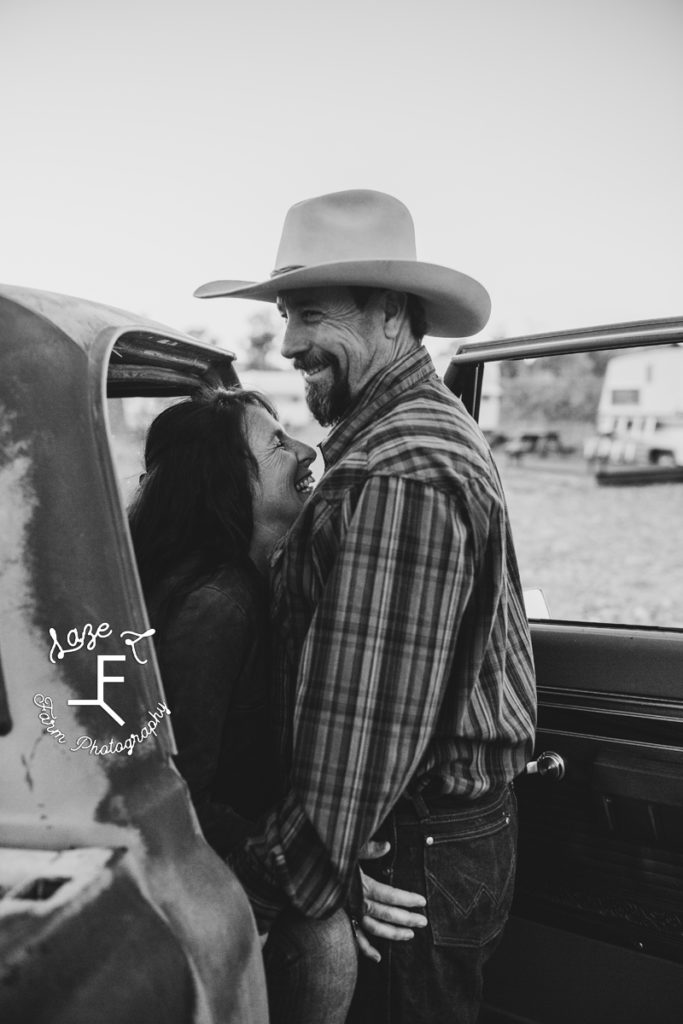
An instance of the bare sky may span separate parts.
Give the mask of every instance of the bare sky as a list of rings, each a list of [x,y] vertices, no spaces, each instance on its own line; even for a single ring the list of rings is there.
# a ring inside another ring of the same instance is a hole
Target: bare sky
[[[409,206],[416,223],[419,256],[478,276],[493,295],[492,331],[513,333],[683,313],[683,4],[678,0],[388,0],[225,2],[212,0],[0,0],[0,93],[2,105],[0,280],[86,296],[135,310],[180,328],[206,326],[230,347],[238,347],[254,305],[237,300],[196,301],[193,287],[216,277],[261,278],[270,274],[286,208],[303,198],[347,187],[371,187],[395,194]]]

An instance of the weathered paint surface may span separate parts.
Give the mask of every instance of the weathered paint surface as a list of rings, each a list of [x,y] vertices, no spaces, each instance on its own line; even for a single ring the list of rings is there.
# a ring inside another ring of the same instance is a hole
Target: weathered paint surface
[[[121,330],[147,331],[146,347],[164,351],[163,339],[174,335],[123,313],[69,299],[0,288],[0,656],[12,727],[0,740],[0,847],[52,851],[83,847],[126,850],[115,880],[153,931],[161,919],[194,981],[192,1020],[265,1021],[267,1016],[259,946],[247,900],[235,879],[200,837],[184,784],[169,760],[174,747],[168,715],[150,716],[165,701],[150,639],[139,641],[139,661],[120,634],[143,633],[148,626],[106,436],[104,385],[110,347]],[[98,655],[119,659],[103,662],[104,675],[123,676],[123,681],[105,683],[106,696],[123,726],[100,706],[67,704],[69,700],[93,700],[97,692]],[[128,958],[116,947],[117,969],[139,971],[139,951]],[[56,657],[55,636],[63,649],[92,638],[101,624],[107,624],[93,644]],[[27,983],[31,977],[30,934],[24,955],[15,950]],[[92,900],[111,905],[109,883]],[[0,901],[0,930],[7,926],[6,901]],[[138,737],[129,750],[120,748],[132,734]],[[28,908],[24,917],[35,924],[36,912]],[[63,942],[51,954],[64,956]]]

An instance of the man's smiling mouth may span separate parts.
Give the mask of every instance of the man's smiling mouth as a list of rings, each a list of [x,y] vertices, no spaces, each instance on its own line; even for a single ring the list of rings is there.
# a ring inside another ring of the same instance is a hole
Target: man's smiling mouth
[[[333,361],[329,359],[320,359],[312,358],[310,359],[300,359],[294,360],[294,368],[302,372],[305,381],[310,381],[314,379],[324,371],[333,367]]]
[[[322,373],[324,370],[328,369],[330,364],[321,364],[313,368],[305,370],[302,370],[304,380],[308,381],[312,380]]]

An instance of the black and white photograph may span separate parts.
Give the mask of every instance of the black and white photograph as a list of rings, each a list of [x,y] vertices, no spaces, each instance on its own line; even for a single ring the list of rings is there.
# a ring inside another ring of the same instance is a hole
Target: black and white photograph
[[[681,1024],[683,1009],[683,12],[681,0],[347,0],[343,3],[209,0],[0,0],[0,89],[3,111],[0,210],[0,1022],[14,1024]]]

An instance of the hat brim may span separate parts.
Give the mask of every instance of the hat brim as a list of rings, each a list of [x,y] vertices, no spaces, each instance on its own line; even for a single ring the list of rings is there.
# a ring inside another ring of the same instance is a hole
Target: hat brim
[[[484,328],[490,316],[491,304],[488,292],[479,282],[464,274],[438,265],[407,260],[368,260],[334,262],[285,271],[261,282],[222,280],[209,282],[197,288],[194,293],[197,298],[231,297],[274,302],[279,294],[287,290],[310,287],[359,286],[393,289],[418,296],[423,302],[428,323],[428,334],[437,337],[470,337]]]

